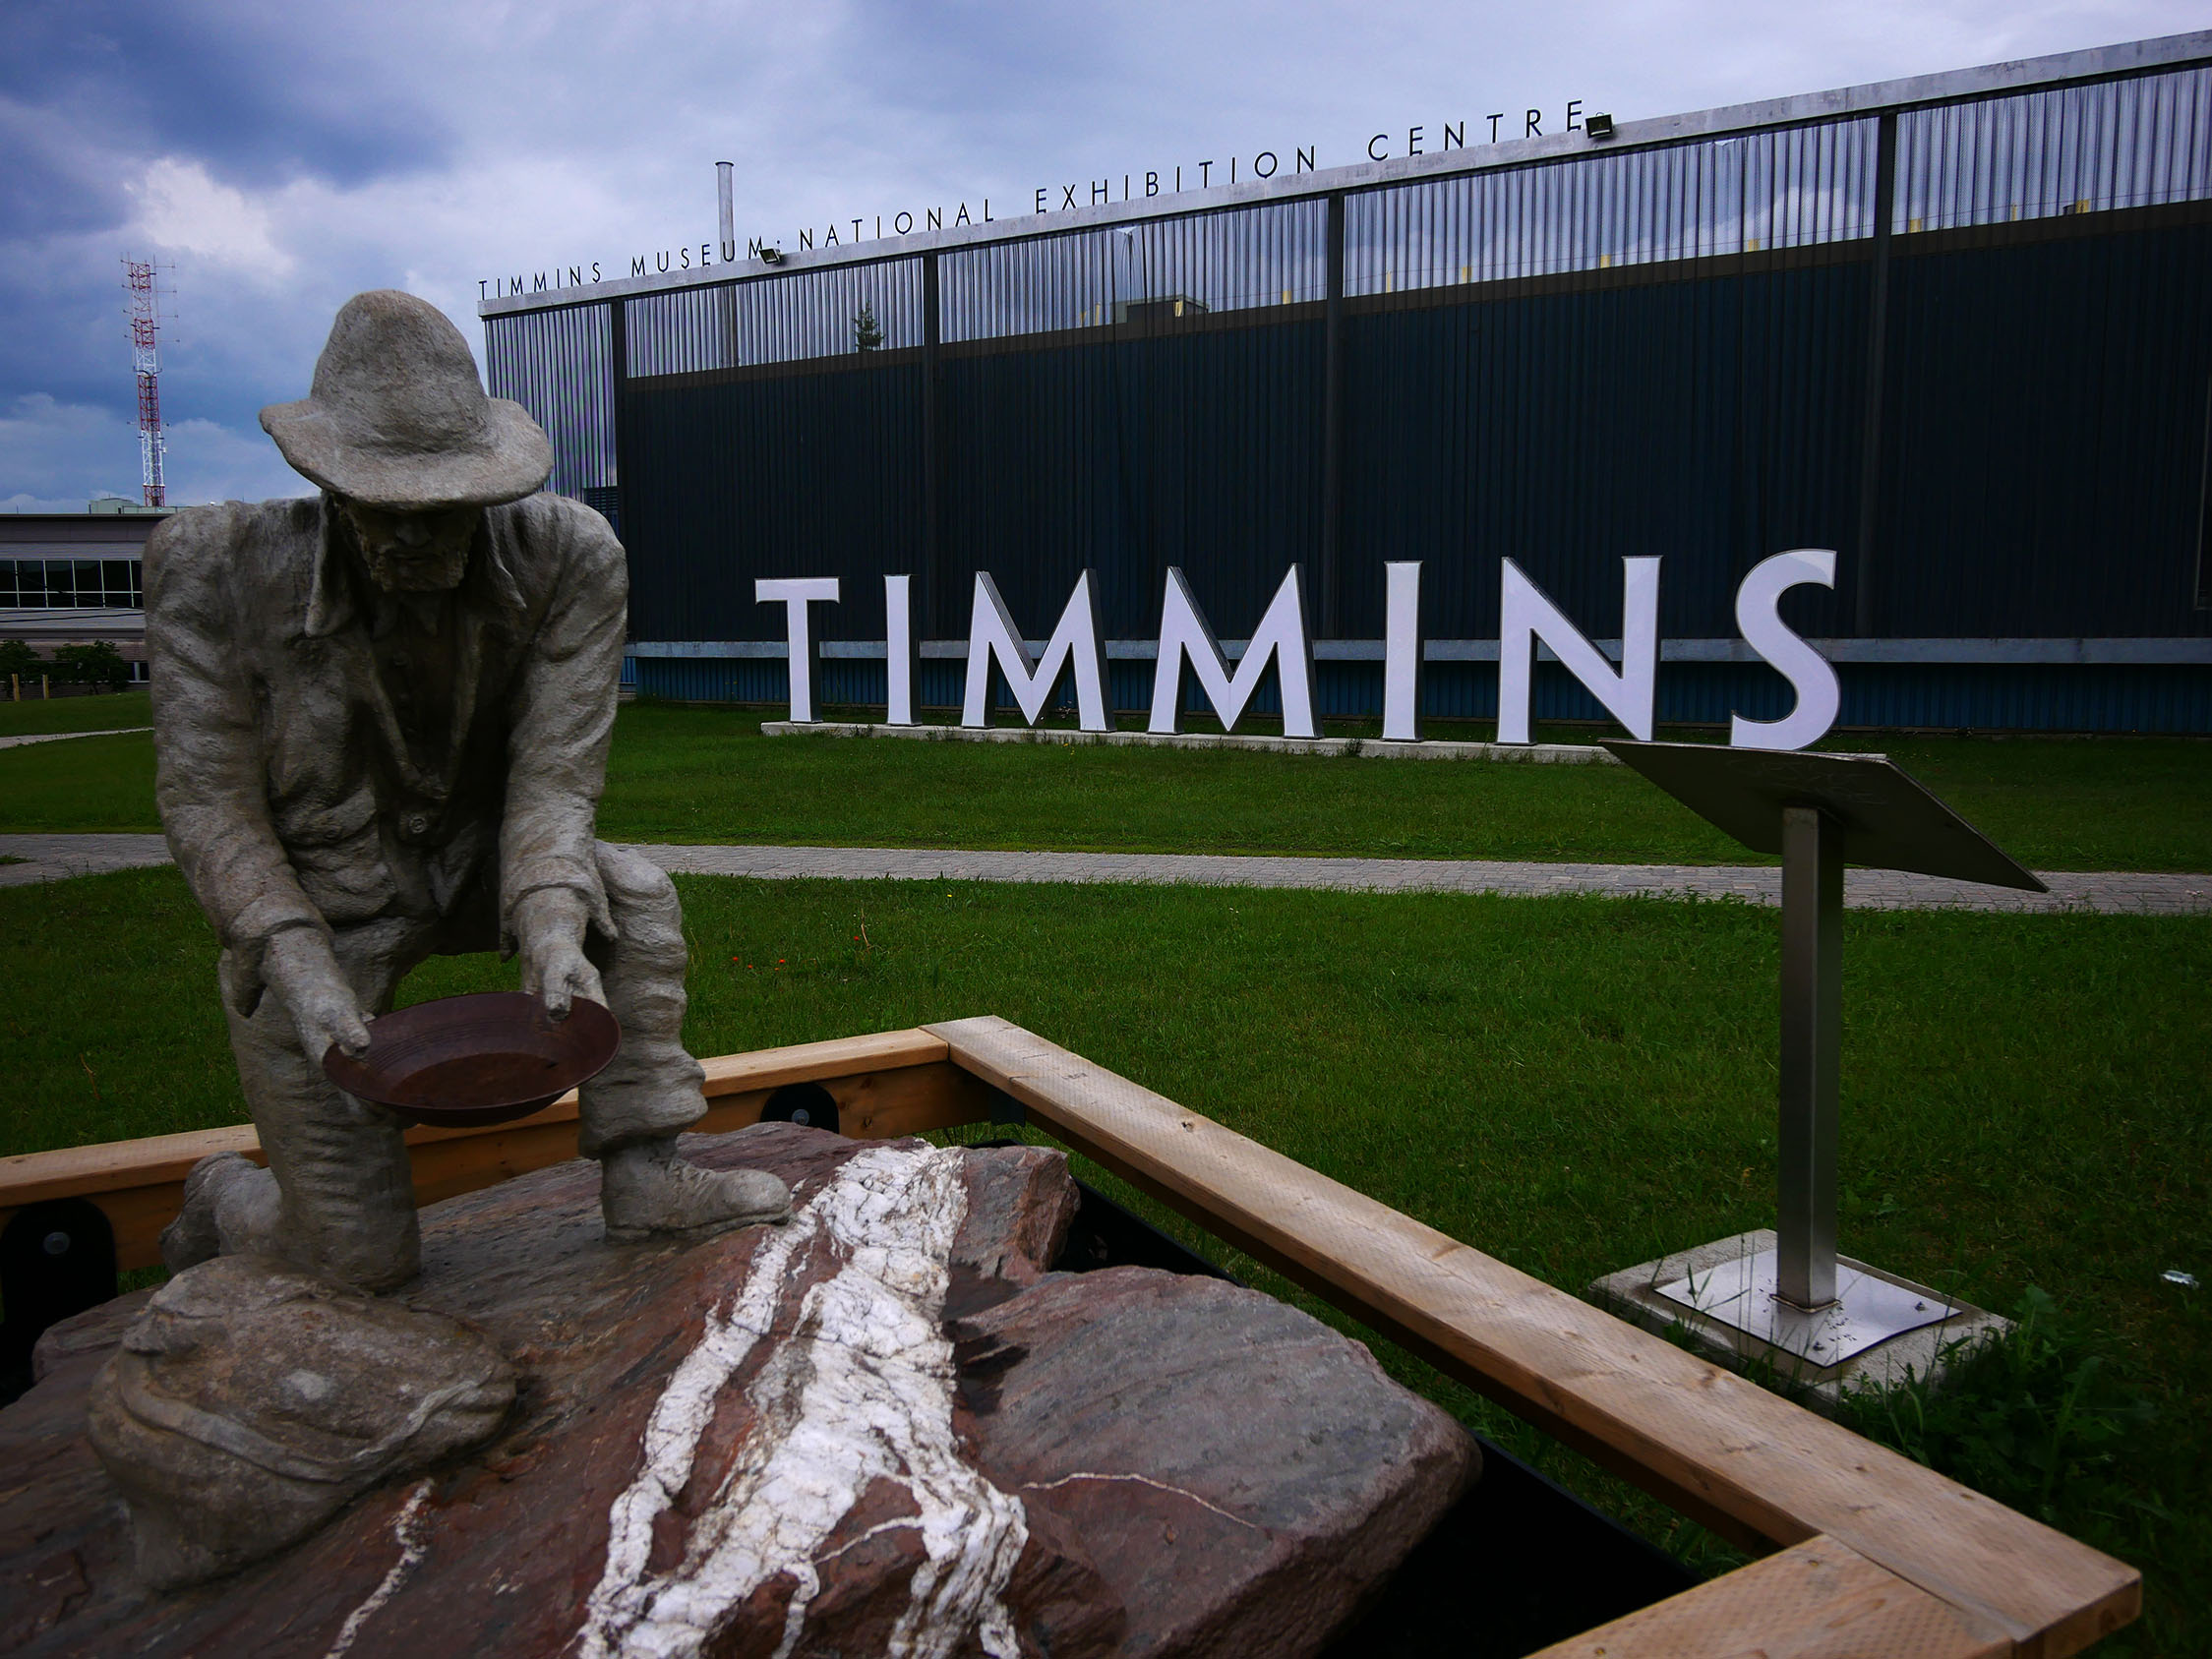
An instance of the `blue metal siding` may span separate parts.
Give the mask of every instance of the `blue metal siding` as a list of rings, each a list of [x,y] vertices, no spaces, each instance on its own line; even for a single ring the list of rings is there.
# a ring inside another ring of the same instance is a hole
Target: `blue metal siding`
[[[2212,613],[2193,604],[2201,514],[2204,510],[2207,386],[2212,378],[2212,222],[2125,229],[2017,245],[1909,254],[1893,267],[1881,543],[1889,570],[1876,615],[1882,632],[1908,637],[2202,635],[2212,630]]]
[[[2190,734],[2212,731],[2212,668],[2197,666],[2011,667],[1841,665],[1843,727],[2082,733]],[[1769,721],[1786,714],[1792,700],[1787,684],[1772,671],[1757,665],[1668,664],[1658,676],[1658,718],[1662,725],[1719,726],[1733,714]],[[643,696],[682,701],[733,702],[778,708],[787,700],[787,677],[780,659],[635,659],[637,688]],[[1429,664],[1423,680],[1423,714],[1433,719],[1492,721],[1496,714],[1496,670],[1489,664]],[[1379,665],[1325,662],[1316,665],[1317,699],[1324,717],[1373,719],[1382,712]],[[876,661],[831,660],[820,665],[816,698],[831,708],[882,709],[885,669]],[[1592,696],[1557,665],[1538,665],[1533,697],[1536,720],[1599,722],[1608,718]],[[1116,660],[1108,663],[1108,699],[1123,716],[1150,711],[1153,664]],[[919,694],[924,708],[956,711],[964,686],[964,663],[931,658],[923,662]],[[1249,707],[1256,716],[1279,717],[1280,697],[1272,670]],[[1195,691],[1186,689],[1185,708],[1194,715],[1208,712]],[[1053,706],[1072,715],[1073,700],[1064,683]],[[1000,707],[1009,705],[999,681]]]

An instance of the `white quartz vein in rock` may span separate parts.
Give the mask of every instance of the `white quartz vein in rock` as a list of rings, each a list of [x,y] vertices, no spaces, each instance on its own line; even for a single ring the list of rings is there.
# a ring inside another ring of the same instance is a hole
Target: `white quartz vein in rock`
[[[389,1602],[419,1564],[428,1548],[418,1524],[423,1507],[433,1491],[433,1482],[427,1479],[419,1483],[394,1521],[393,1533],[401,1554],[369,1597],[350,1614],[324,1659],[339,1659],[348,1652],[369,1620]]]
[[[1021,1501],[993,1487],[959,1457],[952,1431],[953,1353],[940,1326],[949,1253],[966,1208],[959,1152],[878,1146],[858,1154],[754,1251],[747,1280],[727,1306],[709,1315],[699,1343],[676,1369],[646,1427],[642,1468],[611,1508],[607,1562],[576,1641],[583,1659],[688,1659],[758,1586],[782,1572],[796,1579],[778,1656],[794,1648],[818,1586],[815,1558],[872,1480],[897,1482],[920,1512],[901,1523],[918,1531],[926,1554],[884,1651],[898,1659],[944,1659],[972,1633],[993,1659],[1014,1659],[1019,1649],[1002,1593],[1028,1538]],[[723,1486],[690,1526],[682,1563],[663,1574],[648,1570],[655,1522],[686,1485],[721,1391],[772,1324],[792,1267],[816,1240],[826,1240],[841,1266],[804,1295],[796,1329],[747,1389],[755,1429]]]

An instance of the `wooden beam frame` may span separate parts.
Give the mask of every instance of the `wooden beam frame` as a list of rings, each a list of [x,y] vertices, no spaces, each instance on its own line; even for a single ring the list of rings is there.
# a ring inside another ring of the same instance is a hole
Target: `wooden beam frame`
[[[1872,1654],[1962,1659],[2010,1654],[2049,1659],[2077,1651],[2138,1616],[2141,1580],[2134,1570],[1946,1479],[1005,1021],[988,1017],[708,1060],[706,1132],[725,1132],[755,1120],[776,1089],[817,1082],[837,1100],[844,1132],[870,1139],[989,1121],[1005,1096],[1039,1127],[1411,1350],[1727,1534],[1776,1554],[1545,1651],[1556,1659],[1751,1653],[1820,1659]],[[259,1151],[250,1127],[0,1158],[0,1223],[20,1205],[72,1195],[91,1199],[114,1222],[122,1266],[150,1265],[191,1164],[212,1151]],[[408,1133],[417,1193],[427,1204],[575,1155],[573,1096],[530,1118],[486,1129]]]
[[[837,1100],[843,1132],[858,1138],[884,1138],[989,1119],[991,1096],[986,1086],[949,1061],[948,1044],[925,1032],[907,1030],[752,1052],[705,1061],[708,1112],[696,1127],[702,1133],[724,1133],[756,1121],[771,1095],[790,1084],[818,1083]],[[183,1177],[202,1156],[234,1150],[263,1162],[254,1128],[240,1126],[0,1157],[0,1226],[23,1205],[63,1197],[87,1197],[106,1214],[115,1232],[119,1266],[126,1270],[159,1265],[158,1234],[180,1208]],[[410,1129],[406,1133],[418,1205],[456,1196],[576,1155],[577,1100],[573,1091],[535,1115],[502,1124],[464,1129]]]

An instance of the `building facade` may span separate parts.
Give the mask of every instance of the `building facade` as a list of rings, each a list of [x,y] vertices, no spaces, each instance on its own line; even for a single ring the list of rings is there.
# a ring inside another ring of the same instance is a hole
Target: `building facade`
[[[1167,568],[1177,566],[1225,641],[1247,634],[1292,563],[1308,592],[1325,713],[1378,710],[1385,563],[1421,561],[1426,712],[1482,719],[1495,712],[1500,562],[1512,558],[1594,639],[1620,633],[1623,558],[1662,557],[1660,719],[1700,723],[1782,713],[1789,688],[1736,638],[1731,597],[1752,564],[1791,547],[1837,550],[1836,587],[1794,592],[1783,614],[1840,668],[1845,726],[2212,733],[2212,32],[1751,105],[1166,195],[485,301],[487,378],[546,426],[559,456],[552,486],[606,510],[630,550],[635,675],[647,694],[771,702],[784,696],[782,608],[753,603],[756,577],[839,576],[842,604],[820,608],[827,701],[883,702],[884,575],[912,575],[927,704],[955,705],[976,571],[988,571],[1026,633],[1048,634],[1081,570],[1095,571],[1117,705],[1145,704]],[[1540,718],[1595,719],[1588,693],[1552,667],[1537,685]]]
[[[61,645],[112,643],[129,665],[134,681],[146,680],[143,548],[165,509],[142,507],[117,497],[91,503],[84,513],[0,513],[0,640],[20,640],[48,660]],[[36,696],[37,687],[11,687],[0,680],[0,697],[14,689]]]

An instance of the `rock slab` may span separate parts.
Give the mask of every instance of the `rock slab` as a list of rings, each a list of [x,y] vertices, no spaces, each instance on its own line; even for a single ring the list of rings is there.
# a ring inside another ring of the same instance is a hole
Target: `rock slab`
[[[1,1415],[0,1653],[865,1655],[1314,1654],[1473,1478],[1474,1445],[1447,1415],[1389,1382],[1365,1350],[1256,1291],[1138,1269],[1051,1273],[1078,1196],[1060,1155],[1040,1149],[937,1150],[916,1141],[862,1143],[789,1124],[687,1143],[699,1162],[771,1168],[795,1188],[794,1221],[693,1244],[606,1245],[598,1216],[596,1164],[540,1171],[424,1212],[424,1275],[400,1300],[478,1333],[514,1367],[515,1403],[486,1445],[363,1494],[307,1542],[232,1577],[181,1591],[149,1592],[136,1574],[121,1508],[84,1434],[89,1388],[147,1300],[129,1296],[47,1333],[39,1385]]]

